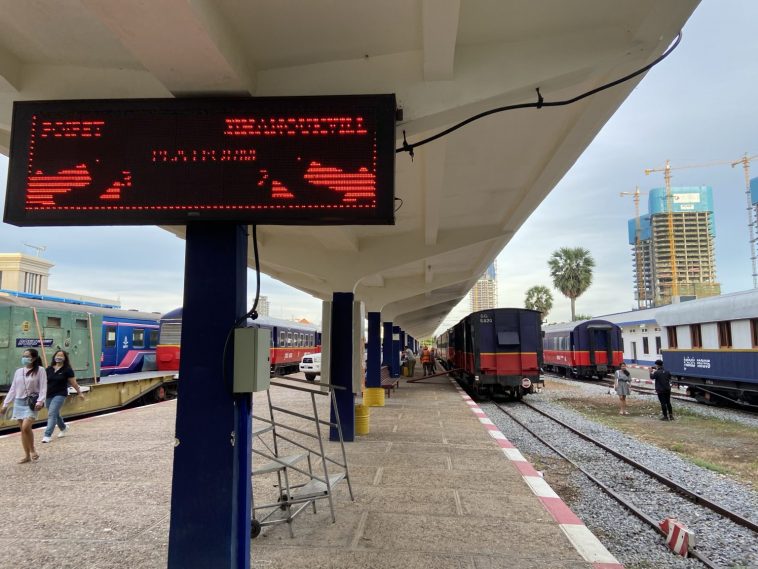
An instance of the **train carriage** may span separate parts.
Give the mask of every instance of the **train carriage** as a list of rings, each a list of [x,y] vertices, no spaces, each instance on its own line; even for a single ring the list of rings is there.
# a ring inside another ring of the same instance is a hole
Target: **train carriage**
[[[542,327],[543,333],[544,365],[546,370],[578,378],[602,377],[617,370],[623,360],[623,348],[620,327],[609,321],[597,319],[546,326]]]
[[[657,309],[655,314],[657,322],[666,332],[662,338],[662,356],[665,368],[680,382],[687,385],[689,394],[706,404],[730,401],[743,405],[758,405],[758,290],[735,293],[673,304]]]
[[[454,373],[466,387],[479,394],[503,394],[519,399],[526,393],[533,392],[536,385],[541,384],[540,371],[542,363],[542,348],[540,336],[540,313],[534,310],[506,308],[499,308],[472,313],[437,338],[438,355],[446,368],[460,370]]]
[[[312,353],[320,352],[321,340],[320,329],[315,325],[290,321],[260,315],[256,320],[248,319],[247,325],[271,330],[271,337],[270,360],[272,373],[283,374],[297,372],[303,356]],[[165,314],[160,321],[160,335],[156,353],[158,371],[174,371],[179,370],[180,360],[180,350],[182,309],[178,308]]]
[[[44,363],[49,364],[54,350],[66,349],[77,377],[82,383],[94,382],[98,377],[155,369],[154,354],[157,341],[158,315],[66,299],[54,299],[26,293],[0,293],[0,392],[9,389],[15,369],[19,368],[21,355],[25,349],[34,348],[39,351]]]

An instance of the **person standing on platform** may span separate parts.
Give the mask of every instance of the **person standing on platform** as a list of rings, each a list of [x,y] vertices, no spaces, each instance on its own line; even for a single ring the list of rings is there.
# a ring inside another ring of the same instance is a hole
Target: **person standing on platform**
[[[671,403],[671,373],[664,369],[662,360],[657,360],[650,371],[650,376],[655,382],[655,390],[659,399],[662,411],[662,415],[659,419],[664,421],[674,420],[673,410]]]
[[[407,367],[409,376],[411,379],[414,375],[415,363],[416,362],[415,355],[407,344],[404,348],[404,353],[405,363]]]
[[[23,352],[21,360],[22,367],[16,370],[9,390],[0,409],[0,414],[4,413],[9,403],[13,401],[13,411],[12,418],[17,420],[21,434],[21,442],[25,455],[18,463],[22,464],[37,460],[39,456],[35,449],[32,428],[34,422],[37,418],[38,412],[44,405],[47,389],[47,377],[37,350],[30,348]]]
[[[629,415],[627,409],[626,398],[630,393],[630,387],[631,377],[630,372],[626,369],[626,364],[622,362],[620,365],[620,369],[615,372],[615,389],[620,401],[620,415]]]
[[[421,361],[423,369],[423,376],[432,375],[431,366],[431,355],[428,346],[424,346],[421,353]]]
[[[68,432],[69,428],[62,418],[60,412],[68,394],[69,385],[75,389],[79,397],[85,399],[81,389],[76,380],[74,372],[70,364],[68,353],[63,350],[57,350],[54,355],[54,363],[46,369],[48,385],[46,404],[48,411],[48,419],[47,426],[41,443],[49,443],[56,425],[59,429],[58,438],[64,437]]]

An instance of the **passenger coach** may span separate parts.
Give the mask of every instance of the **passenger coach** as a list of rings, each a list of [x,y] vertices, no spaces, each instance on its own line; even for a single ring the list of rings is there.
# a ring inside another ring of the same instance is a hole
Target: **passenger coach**
[[[620,327],[613,323],[605,320],[595,319],[545,326],[543,328],[544,369],[564,375],[581,378],[602,377],[615,371],[623,361],[623,347]]]
[[[256,320],[248,319],[247,326],[269,329],[271,333],[270,364],[272,373],[284,374],[298,371],[301,360],[304,355],[320,351],[321,341],[320,329],[316,325],[295,322],[263,316],[259,316]],[[156,353],[158,369],[164,371],[174,371],[179,369],[180,359],[180,346],[182,319],[182,308],[178,308],[165,314],[160,321],[160,337]]]
[[[477,394],[504,394],[519,400],[524,394],[534,392],[535,385],[542,384],[540,373],[542,362],[542,347],[540,337],[540,313],[532,310],[508,308],[500,308],[472,313],[436,339],[439,357],[447,369],[458,370],[453,373],[465,387]]]
[[[742,292],[695,300],[665,306],[656,311],[656,321],[664,329],[662,355],[665,368],[677,379],[688,386],[688,392],[702,402],[713,403],[726,400],[741,404],[758,405],[758,290]]]

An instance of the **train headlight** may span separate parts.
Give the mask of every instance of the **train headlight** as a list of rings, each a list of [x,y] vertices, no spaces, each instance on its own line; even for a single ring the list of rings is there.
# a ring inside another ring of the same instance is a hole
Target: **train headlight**
[[[532,385],[532,383],[530,379],[525,377],[525,378],[522,379],[521,386],[525,389],[530,389]]]
[[[479,376],[477,375],[478,376],[474,376],[474,380],[475,382],[479,382],[480,380]]]

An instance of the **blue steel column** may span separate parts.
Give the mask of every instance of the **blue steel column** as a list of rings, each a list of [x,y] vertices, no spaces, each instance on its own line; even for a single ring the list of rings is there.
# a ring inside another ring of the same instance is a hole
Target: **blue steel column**
[[[332,384],[345,387],[345,390],[335,390],[335,394],[339,413],[344,441],[354,441],[354,400],[352,380],[353,336],[353,319],[352,314],[354,297],[353,293],[333,293],[330,347],[330,380]],[[330,440],[335,441],[339,440],[339,435],[336,428],[330,427]],[[331,421],[335,422],[336,417],[332,408],[331,415]]]
[[[391,372],[392,366],[392,356],[391,358],[392,350],[392,334],[393,326],[391,321],[383,323],[382,365],[388,367]]]
[[[250,448],[251,408],[250,395],[233,396],[231,387],[233,363],[233,343],[224,351],[227,336],[237,319],[245,313],[247,258],[247,238],[245,227],[231,223],[189,223],[186,232],[186,247],[179,397],[177,401],[176,428],[176,444],[174,454],[168,560],[168,568],[207,567],[246,569],[250,568],[251,452]]]
[[[367,316],[368,324],[368,330],[367,345],[368,343],[367,358],[366,387],[380,387],[380,378],[381,348],[380,337],[381,321],[379,312],[368,312]]]
[[[403,350],[406,344],[406,335],[405,331],[401,330],[400,333],[399,346],[401,351]]]
[[[391,377],[400,377],[400,345],[399,338],[400,326],[392,326],[392,340],[391,347],[392,345],[391,360]],[[398,336],[398,339],[395,339],[395,336]]]

